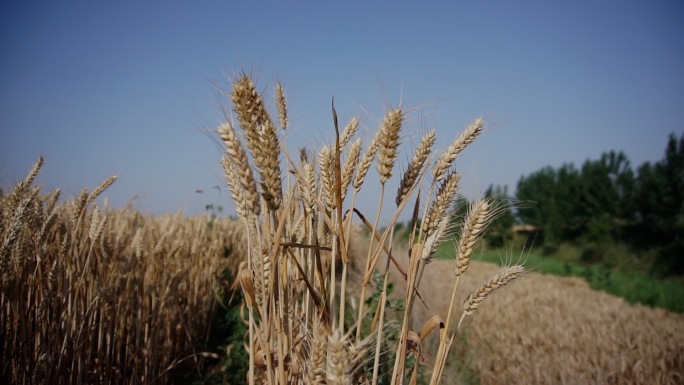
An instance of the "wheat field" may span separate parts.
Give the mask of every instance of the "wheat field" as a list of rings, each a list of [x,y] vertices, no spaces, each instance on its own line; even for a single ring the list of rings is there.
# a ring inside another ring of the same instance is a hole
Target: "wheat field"
[[[0,382],[7,384],[139,384],[166,383],[172,370],[180,365],[201,366],[202,361],[213,356],[197,349],[207,337],[210,317],[218,303],[218,292],[227,284],[221,281],[221,272],[237,269],[237,258],[227,258],[232,250],[239,252],[241,231],[232,221],[220,220],[208,226],[208,217],[184,218],[182,214],[153,217],[128,208],[116,210],[96,206],[93,202],[116,178],[109,178],[93,191],[83,190],[79,196],[65,201],[59,201],[60,190],[46,194],[32,184],[43,163],[42,157],[27,176],[11,192],[0,194]]]
[[[470,260],[488,225],[507,208],[487,199],[474,200],[458,222],[454,218],[461,175],[454,167],[460,153],[484,131],[484,120],[476,118],[442,151],[435,150],[436,131],[421,132],[414,145],[403,143],[413,111],[400,106],[386,109],[370,139],[358,136],[359,120],[353,117],[339,128],[334,103],[330,112],[335,130],[329,143],[291,155],[284,144],[289,122],[284,88],[279,82],[274,89],[277,120],[272,118],[254,82],[242,73],[225,93],[233,107],[216,132],[226,149],[220,161],[236,208],[237,220],[171,215],[152,217],[128,208],[114,210],[95,202],[117,178],[108,178],[95,189],[63,201],[59,190],[47,193],[34,184],[43,162],[41,157],[26,178],[8,191],[0,191],[0,380],[14,384],[144,384],[171,383],[173,370],[183,366],[199,372],[221,355],[203,350],[211,333],[211,318],[232,286],[243,292],[242,318],[248,329],[243,347],[249,356],[245,384],[474,384],[680,384],[684,382],[684,316],[633,305],[591,289],[582,280],[539,275],[521,262],[497,266]],[[380,188],[377,213],[361,213],[354,203],[364,197],[363,185],[368,178],[377,178]],[[436,245],[449,240],[455,246],[452,260],[435,260]],[[409,237],[394,236],[395,225],[404,211],[410,216]],[[378,222],[383,205],[395,211],[388,224]],[[225,280],[226,271],[236,278],[232,283]]]
[[[533,273],[489,299],[463,328],[464,338],[445,373],[448,378],[447,383],[518,384],[684,384],[684,315],[628,303],[622,299],[590,288],[587,282],[579,278],[545,275]],[[426,304],[418,308],[414,316],[416,323],[424,322],[431,314],[446,309],[449,299],[443,284],[449,280],[448,268],[455,262],[448,260],[435,260],[432,284],[424,286],[421,292]],[[495,265],[473,260],[466,280],[461,281],[466,293],[500,269]],[[402,285],[402,276],[395,276],[397,285]],[[463,301],[465,296],[460,296],[458,301]]]

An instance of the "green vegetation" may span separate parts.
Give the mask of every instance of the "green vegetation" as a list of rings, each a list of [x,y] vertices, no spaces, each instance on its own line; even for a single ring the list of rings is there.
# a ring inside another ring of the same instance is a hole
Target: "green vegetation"
[[[520,179],[517,186],[516,198],[527,207],[517,212],[520,222],[534,227],[538,236],[537,241],[543,245],[545,255],[555,255],[563,244],[570,243],[583,249],[579,259],[588,263],[603,263],[616,246],[621,247],[630,254],[629,258],[639,259],[643,267],[648,266],[649,273],[656,276],[681,276],[684,271],[684,134],[678,140],[673,133],[669,138],[664,158],[655,164],[645,163],[634,171],[624,153],[611,151],[602,155],[599,160],[588,160],[578,169],[572,164],[566,164],[557,169],[546,167]]]
[[[544,257],[537,254],[524,254],[525,265],[534,271],[541,274],[551,274],[561,276],[574,276],[584,278],[593,289],[600,290],[622,298],[631,303],[639,303],[653,307],[659,307],[675,312],[684,313],[684,283],[681,279],[652,277],[641,272],[630,270],[621,271],[604,265],[596,264],[586,264],[576,261],[563,261],[553,257]],[[474,254],[473,259],[498,264],[505,262],[506,258],[502,253],[495,251],[486,251]],[[453,258],[453,246],[447,243],[442,245],[437,252],[438,258],[446,259]]]

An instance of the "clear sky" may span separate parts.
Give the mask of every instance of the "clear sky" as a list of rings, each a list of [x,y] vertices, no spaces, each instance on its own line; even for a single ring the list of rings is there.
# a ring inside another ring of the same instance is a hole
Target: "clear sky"
[[[544,166],[595,159],[608,150],[624,150],[634,166],[662,158],[669,133],[684,133],[684,3],[677,1],[483,1],[419,2],[187,1],[2,1],[0,7],[0,183],[5,189],[25,175],[40,154],[47,160],[38,181],[47,189],[62,188],[65,197],[72,197],[85,187],[92,189],[112,174],[120,178],[106,193],[112,206],[120,207],[135,195],[134,207],[156,214],[184,209],[188,215],[204,211],[204,205],[218,200],[214,186],[224,183],[217,161],[221,152],[208,134],[224,119],[216,91],[242,69],[255,74],[270,100],[276,80],[283,82],[289,102],[291,129],[286,141],[293,147],[317,148],[333,138],[329,104],[333,95],[341,121],[358,114],[366,131],[374,131],[386,107],[401,104],[412,111],[404,140],[408,147],[398,166],[404,168],[420,133],[436,127],[440,150],[471,120],[482,115],[488,123],[487,131],[459,160],[459,167],[466,175],[462,192],[472,197],[491,183],[514,187],[519,178]],[[232,211],[225,189],[218,203]]]

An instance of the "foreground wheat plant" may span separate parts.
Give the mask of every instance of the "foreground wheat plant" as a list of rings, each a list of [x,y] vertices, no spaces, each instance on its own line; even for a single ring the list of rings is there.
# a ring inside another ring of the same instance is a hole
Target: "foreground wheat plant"
[[[433,368],[430,383],[439,384],[451,344],[464,318],[472,314],[487,296],[527,272],[521,265],[506,267],[470,295],[463,305],[459,323],[452,325],[453,301],[448,313],[435,315],[426,325],[412,325],[411,315],[420,291],[421,279],[427,274],[438,244],[450,236],[453,225],[452,214],[457,196],[460,175],[453,168],[458,155],[483,131],[483,119],[476,119],[439,155],[434,154],[435,132],[431,131],[422,137],[396,189],[394,216],[380,229],[380,213],[385,202],[386,186],[394,174],[407,112],[401,107],[389,109],[381,121],[378,130],[364,150],[361,139],[353,140],[359,123],[354,117],[340,133],[334,104],[332,110],[335,137],[332,143],[313,153],[303,150],[298,160],[292,158],[280,140],[276,126],[252,80],[244,74],[237,77],[229,93],[235,118],[242,131],[235,130],[231,116],[217,129],[226,149],[222,163],[239,219],[244,226],[247,254],[238,279],[246,299],[246,321],[248,325],[249,383],[288,384],[293,383],[324,384],[378,383],[381,375],[379,368],[386,351],[383,338],[392,323],[386,309],[390,269],[398,269],[406,281],[405,304],[397,327],[398,343],[389,356],[395,358],[390,375],[391,384],[416,383],[420,364]],[[473,202],[462,224],[455,253],[453,292],[457,290],[459,279],[466,271],[475,244],[490,222],[503,211],[488,199]],[[354,205],[373,162],[376,166],[381,192],[378,199],[378,210],[372,223]],[[395,223],[408,204],[414,206],[408,242],[408,266],[403,266],[392,254]],[[288,124],[285,91],[279,82],[275,90],[280,129],[284,132]],[[432,363],[427,361],[420,344],[433,331],[439,334],[439,346]],[[362,276],[355,292],[349,278],[350,264],[361,259]],[[379,273],[379,300],[368,303],[373,272]],[[352,236],[355,219],[371,233],[367,240]],[[368,242],[366,256],[350,255],[354,242]],[[282,173],[281,164],[286,164],[287,173]]]

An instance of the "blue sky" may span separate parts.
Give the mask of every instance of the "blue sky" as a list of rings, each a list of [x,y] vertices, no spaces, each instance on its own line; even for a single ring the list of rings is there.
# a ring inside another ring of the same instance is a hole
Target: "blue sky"
[[[684,132],[684,5],[678,1],[552,1],[391,2],[221,2],[199,1],[100,2],[3,1],[0,8],[0,184],[6,188],[25,175],[40,154],[47,160],[38,181],[47,189],[62,188],[65,197],[71,197],[85,187],[93,188],[112,174],[121,178],[106,193],[112,206],[120,207],[135,195],[134,207],[156,214],[184,209],[187,214],[202,213],[205,204],[217,201],[215,186],[223,183],[217,160],[221,153],[208,134],[224,119],[217,93],[241,68],[254,74],[269,100],[276,80],[283,82],[288,98],[291,127],[287,139],[289,146],[316,148],[332,139],[330,100],[334,96],[341,121],[358,114],[367,132],[373,131],[388,105],[412,109],[405,137],[407,155],[400,157],[400,167],[405,166],[420,133],[436,127],[441,150],[473,119],[482,115],[488,123],[487,131],[457,162],[465,175],[462,192],[472,197],[492,183],[514,187],[519,178],[544,166],[595,159],[608,150],[624,150],[634,166],[662,158],[668,134]],[[218,203],[232,210],[225,190]]]

